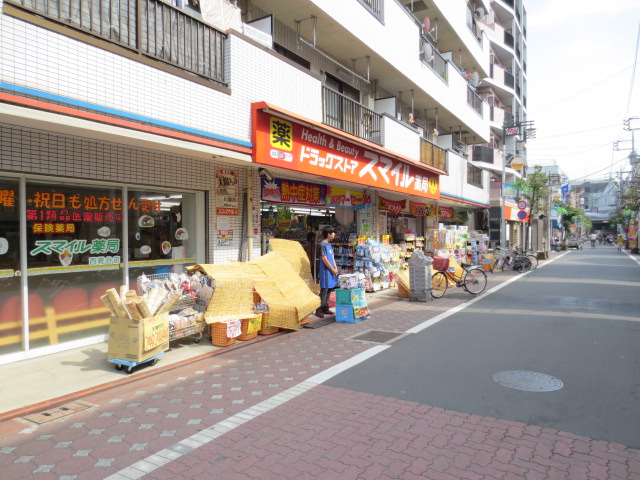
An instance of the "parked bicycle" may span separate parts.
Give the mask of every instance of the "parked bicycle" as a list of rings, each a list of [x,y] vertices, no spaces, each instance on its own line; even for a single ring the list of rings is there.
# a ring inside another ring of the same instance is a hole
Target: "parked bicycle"
[[[521,273],[529,272],[532,268],[532,260],[526,255],[520,254],[518,251],[506,248],[496,247],[494,250],[494,255],[497,260],[494,266],[494,270],[499,266],[502,271],[512,270]]]
[[[537,268],[538,264],[538,259],[537,254],[531,251],[525,252],[523,250],[519,249],[514,249],[515,252],[519,255],[523,255],[527,257],[531,262],[531,270],[535,270]]]
[[[481,267],[463,263],[461,265],[463,272],[459,279],[455,276],[454,272],[449,269],[449,259],[435,256],[432,265],[432,269],[437,270],[432,276],[432,288],[431,293],[433,298],[441,298],[446,292],[450,282],[454,283],[456,287],[461,287],[467,292],[473,295],[477,295],[481,293],[485,290],[487,283],[487,276]]]

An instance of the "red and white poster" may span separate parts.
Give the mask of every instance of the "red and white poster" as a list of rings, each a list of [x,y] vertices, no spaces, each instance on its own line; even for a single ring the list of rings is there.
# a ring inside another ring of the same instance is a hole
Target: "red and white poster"
[[[263,110],[267,105],[263,103],[253,105],[253,118],[254,162],[261,164],[322,176],[401,193],[435,200],[440,199],[439,174],[396,156],[381,148],[377,149],[361,144],[354,143],[303,122],[299,123]]]
[[[378,197],[379,202],[378,203],[378,209],[381,211],[388,211],[394,215],[398,215],[401,211],[405,209],[406,205],[406,200],[396,201],[390,200],[382,197]]]

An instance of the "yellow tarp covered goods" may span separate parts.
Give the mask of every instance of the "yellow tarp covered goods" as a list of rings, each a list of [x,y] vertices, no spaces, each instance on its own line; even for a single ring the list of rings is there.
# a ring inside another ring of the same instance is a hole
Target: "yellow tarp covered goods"
[[[189,270],[200,270],[212,278],[216,282],[212,297],[205,313],[205,322],[210,323],[253,318],[257,317],[253,310],[253,279],[236,266],[241,264],[198,264]]]
[[[308,255],[300,243],[296,241],[281,239],[269,239],[269,244],[271,251],[276,252],[281,255],[307,284],[312,290],[316,287],[314,282],[311,270],[311,266]]]
[[[194,266],[189,270],[199,270],[210,276],[215,282],[214,292],[205,314],[205,321],[209,323],[238,319],[255,318],[253,311],[254,299],[254,289],[269,307],[269,326],[293,330],[298,330],[302,319],[320,307],[320,300],[300,274],[284,256],[277,252],[271,252],[252,262],[235,262],[218,265],[209,265],[203,264]],[[291,251],[295,251],[298,242],[282,241],[291,243]],[[283,249],[287,250],[287,245],[279,244]]]

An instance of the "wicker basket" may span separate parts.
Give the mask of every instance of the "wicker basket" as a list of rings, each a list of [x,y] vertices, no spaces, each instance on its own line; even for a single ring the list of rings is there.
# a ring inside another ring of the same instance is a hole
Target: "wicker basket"
[[[223,322],[216,322],[210,324],[212,342],[213,346],[224,347],[232,345],[236,342],[236,338],[229,338],[227,335],[227,323]]]
[[[257,318],[253,319],[241,319],[241,328],[242,334],[236,338],[242,341],[250,340],[257,337],[260,327],[256,328],[254,327],[252,333],[247,333],[252,324],[252,320],[257,321],[261,324],[261,320]]]
[[[269,321],[269,313],[262,313],[261,328],[258,333],[261,335],[268,335],[273,334],[279,331],[279,327],[271,327],[268,325]]]
[[[399,283],[397,283],[398,292],[398,296],[402,298],[410,298],[410,292],[403,284]]]

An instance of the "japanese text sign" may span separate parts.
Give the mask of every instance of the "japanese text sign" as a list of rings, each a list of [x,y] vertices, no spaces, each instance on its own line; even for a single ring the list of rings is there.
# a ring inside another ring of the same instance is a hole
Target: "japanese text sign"
[[[327,187],[323,185],[291,180],[277,179],[270,181],[266,179],[262,179],[261,192],[261,199],[266,202],[285,203],[299,204],[319,206],[325,206]]]
[[[439,179],[438,175],[416,165],[391,155],[386,152],[351,142],[312,127],[297,123],[263,111],[254,106],[254,162],[295,171],[328,177],[414,196],[435,199],[440,199]]]
[[[391,200],[378,196],[379,202],[378,209],[381,211],[388,211],[394,215],[398,215],[406,206],[406,200],[396,201]]]

